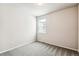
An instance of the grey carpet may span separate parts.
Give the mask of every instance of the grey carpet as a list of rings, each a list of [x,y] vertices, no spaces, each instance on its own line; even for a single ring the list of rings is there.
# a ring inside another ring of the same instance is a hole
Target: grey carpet
[[[35,42],[33,43],[32,43],[28,45],[23,46],[19,48],[17,48],[13,50],[0,54],[0,56],[78,56],[78,52],[77,52],[63,48],[62,48],[55,46],[44,43],[39,42]]]

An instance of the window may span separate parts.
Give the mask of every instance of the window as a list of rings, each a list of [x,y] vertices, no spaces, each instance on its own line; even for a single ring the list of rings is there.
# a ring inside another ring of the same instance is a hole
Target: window
[[[42,19],[38,19],[38,23],[37,21],[38,27],[38,33],[46,33],[46,19],[44,18]]]

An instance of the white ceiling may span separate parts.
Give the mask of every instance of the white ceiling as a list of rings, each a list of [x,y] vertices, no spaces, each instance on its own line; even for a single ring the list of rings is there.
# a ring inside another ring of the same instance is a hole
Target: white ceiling
[[[42,5],[40,6],[36,4],[38,3],[12,3],[14,4],[11,3],[9,4],[0,4],[0,6],[4,6],[2,5],[9,6],[15,6],[24,7],[26,11],[29,12],[34,16],[38,16],[46,14],[50,12],[52,12],[56,10],[57,10],[71,6],[76,5],[76,3],[45,3]],[[26,7],[27,8],[25,8],[25,7]]]
[[[75,5],[77,4],[75,3],[46,3],[41,6],[37,5],[37,3],[28,3],[26,4],[25,4],[28,8],[31,13],[35,16],[38,16],[43,15],[47,13],[52,12],[56,10],[57,10],[68,7]]]

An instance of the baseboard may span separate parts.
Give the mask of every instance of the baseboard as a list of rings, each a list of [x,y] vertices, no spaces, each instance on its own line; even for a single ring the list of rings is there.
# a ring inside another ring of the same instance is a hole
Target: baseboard
[[[49,44],[48,42],[44,42],[39,40],[37,41],[39,42],[48,43],[46,44],[52,45],[63,48],[71,50],[78,52],[78,50],[77,49],[73,49],[68,47],[61,46],[54,44]]]
[[[36,41],[30,41],[29,43],[25,43],[17,46],[13,48],[8,49],[4,51],[0,52],[0,54],[3,53],[16,49],[25,45],[27,45]]]

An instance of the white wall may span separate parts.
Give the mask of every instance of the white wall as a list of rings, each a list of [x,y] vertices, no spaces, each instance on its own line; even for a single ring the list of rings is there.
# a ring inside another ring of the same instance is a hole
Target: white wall
[[[35,41],[36,37],[36,20],[29,12],[28,8],[25,6],[23,6],[19,4],[0,4],[0,53],[7,50],[20,46],[24,44],[27,44],[32,42]]]
[[[75,6],[76,7],[72,7],[57,11],[58,12],[54,12],[50,14],[46,15],[47,23],[47,33],[45,34],[38,34],[38,41],[44,42],[54,45],[66,48],[74,50],[77,50],[78,48],[78,30],[77,25],[78,27],[77,23],[78,25],[77,20],[78,22],[77,18],[78,14],[77,16],[77,7]],[[41,15],[39,18],[42,17]]]

